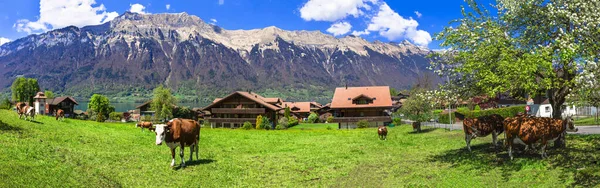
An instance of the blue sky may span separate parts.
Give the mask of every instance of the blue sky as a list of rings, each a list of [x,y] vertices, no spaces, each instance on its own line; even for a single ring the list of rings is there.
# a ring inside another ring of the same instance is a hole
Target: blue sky
[[[432,40],[435,34],[443,29],[452,20],[461,17],[460,7],[465,1],[457,0],[410,1],[398,0],[193,0],[137,0],[133,1],[113,0],[71,0],[67,3],[56,0],[24,0],[14,1],[0,0],[0,34],[1,40],[14,40],[32,34],[39,33],[68,25],[93,25],[98,24],[130,10],[148,13],[171,13],[186,12],[191,15],[195,15],[208,22],[214,19],[218,25],[226,29],[252,29],[274,26],[287,30],[317,30],[339,36],[362,33],[361,37],[371,41],[375,40],[400,42],[405,40],[434,49],[438,49],[440,41]]]

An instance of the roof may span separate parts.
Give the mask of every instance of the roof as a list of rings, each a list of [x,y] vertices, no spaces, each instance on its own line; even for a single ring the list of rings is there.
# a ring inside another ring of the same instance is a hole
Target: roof
[[[335,109],[344,108],[362,108],[385,107],[392,107],[392,103],[389,86],[373,86],[369,87],[344,87],[336,88],[331,104],[331,108]],[[360,97],[362,96],[367,96],[372,99],[373,99],[373,103],[367,104],[353,104],[351,99]]]
[[[66,97],[59,97],[52,99],[47,99],[47,103],[50,105],[57,105],[65,100],[70,100],[77,105],[78,105],[78,102],[73,98],[68,96]]]
[[[311,104],[318,107],[319,108],[321,108],[323,105],[317,102],[310,102]]]
[[[222,99],[223,98],[215,98],[212,103],[214,103]]]
[[[544,100],[541,104],[544,104],[542,105],[546,104],[550,104],[549,99]]]
[[[236,95],[240,95],[243,97],[247,98],[256,102],[272,110],[276,111],[281,109],[281,107],[269,103],[264,100],[268,99],[269,98],[265,98],[255,93],[244,92],[240,91],[236,91],[223,98],[222,99],[215,102],[204,108],[203,109],[203,110],[207,110],[218,104],[223,101]],[[274,98],[277,99],[279,98]]]
[[[274,104],[279,103],[284,101],[280,98],[264,98],[264,101],[271,104]]]
[[[138,109],[151,103],[153,101],[151,100],[148,101],[140,105],[136,106],[136,109]]]
[[[289,107],[291,111],[301,113],[309,113],[311,109],[310,110],[310,106],[312,102],[283,102],[282,106],[283,108],[288,107]],[[299,110],[293,110],[291,109],[295,107],[299,108]]]
[[[35,99],[45,99],[48,97],[46,97],[44,92],[38,92],[34,98]]]

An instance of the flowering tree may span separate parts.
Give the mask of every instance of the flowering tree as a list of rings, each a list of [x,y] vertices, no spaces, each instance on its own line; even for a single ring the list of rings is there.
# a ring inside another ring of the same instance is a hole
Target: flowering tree
[[[428,92],[421,88],[413,88],[410,93],[410,97],[403,103],[402,107],[398,112],[405,115],[409,119],[414,121],[413,126],[415,130],[420,131],[420,122],[428,121],[431,117],[431,112],[433,108],[433,99],[431,95],[428,95]]]
[[[434,56],[432,67],[464,88],[464,90],[491,96],[509,91],[512,96],[525,96],[523,94],[534,96],[546,93],[553,108],[553,118],[561,118],[562,107],[568,94],[577,86],[578,68],[592,61],[596,61],[600,52],[600,3],[596,0],[498,0],[492,13],[483,6],[478,5],[475,0],[466,0],[470,10],[462,9],[463,18],[456,20],[454,26],[447,27],[436,36],[437,40],[445,41],[440,45],[453,50]],[[554,145],[563,146],[562,138]]]

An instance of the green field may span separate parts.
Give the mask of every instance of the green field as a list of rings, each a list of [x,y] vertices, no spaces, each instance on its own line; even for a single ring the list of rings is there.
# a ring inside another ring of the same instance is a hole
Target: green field
[[[597,126],[595,125],[600,125],[600,122],[596,122],[595,117],[589,117],[587,118],[576,119],[575,121],[575,125],[580,126],[587,126],[592,125]]]
[[[291,127],[290,130],[327,130],[328,126],[329,127],[332,129],[338,129],[338,124],[336,123],[300,123],[299,125]]]
[[[295,130],[271,131],[216,129],[204,128],[201,133],[200,160],[189,162],[186,168],[169,168],[170,153],[165,145],[155,146],[153,133],[135,128],[133,124],[105,123],[71,120],[58,122],[49,117],[38,118],[36,123],[18,120],[15,112],[0,110],[0,187],[220,187],[423,187],[558,187],[573,186],[592,187],[600,185],[600,136],[568,136],[568,149],[550,150],[548,159],[540,160],[538,155],[517,154],[517,159],[509,161],[505,152],[495,153],[489,142],[490,138],[473,140],[473,154],[464,149],[463,132],[426,129],[421,133],[413,133],[412,128],[405,126],[390,127],[387,141],[377,140],[376,129],[346,130]],[[177,164],[181,163],[177,156]]]

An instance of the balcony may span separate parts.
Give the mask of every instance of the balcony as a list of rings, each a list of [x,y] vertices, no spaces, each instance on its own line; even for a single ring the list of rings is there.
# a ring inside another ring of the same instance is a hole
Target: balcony
[[[265,112],[265,108],[244,108],[240,109],[234,108],[212,108],[211,111],[212,114],[264,114]]]
[[[256,118],[214,118],[210,117],[212,118],[206,118],[204,119],[209,121],[207,122],[214,123],[243,123],[247,121],[252,123],[255,122],[256,122]]]
[[[333,122],[337,123],[356,122],[360,121],[361,120],[365,120],[369,122],[391,122],[391,117],[389,116],[368,116],[364,117],[334,117]]]

